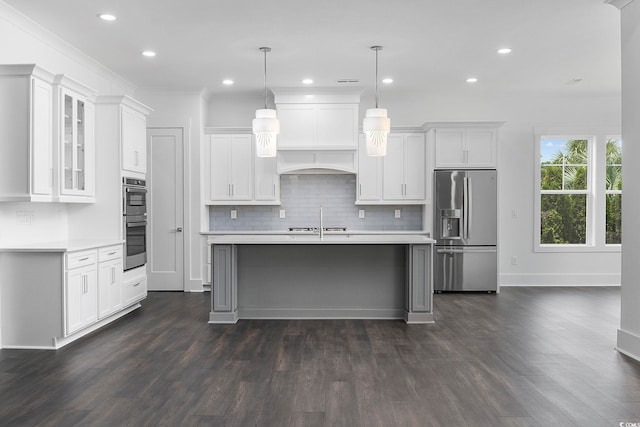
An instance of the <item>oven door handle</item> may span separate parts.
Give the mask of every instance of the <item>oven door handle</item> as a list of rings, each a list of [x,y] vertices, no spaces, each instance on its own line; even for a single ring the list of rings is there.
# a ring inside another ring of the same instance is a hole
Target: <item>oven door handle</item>
[[[143,222],[127,222],[126,225],[127,228],[138,227],[147,225],[147,222],[145,221],[141,221]]]
[[[124,190],[128,193],[147,193],[147,190],[143,188],[127,188]]]

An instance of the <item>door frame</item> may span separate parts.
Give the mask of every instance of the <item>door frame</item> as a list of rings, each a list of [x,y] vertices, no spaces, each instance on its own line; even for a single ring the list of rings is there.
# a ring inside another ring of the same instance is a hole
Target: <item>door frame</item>
[[[190,200],[188,180],[189,154],[190,154],[188,136],[189,123],[176,126],[147,126],[147,137],[146,141],[147,147],[147,164],[149,169],[151,164],[150,159],[152,151],[150,145],[149,131],[166,129],[179,130],[182,135],[182,153],[183,157],[182,162],[182,179],[183,203],[182,207],[183,223],[182,261],[183,265],[182,290],[184,292],[188,291],[187,286],[190,268],[188,254],[191,230],[190,223]],[[149,276],[150,271],[150,263],[147,263],[147,276]],[[148,251],[152,245],[148,245]]]

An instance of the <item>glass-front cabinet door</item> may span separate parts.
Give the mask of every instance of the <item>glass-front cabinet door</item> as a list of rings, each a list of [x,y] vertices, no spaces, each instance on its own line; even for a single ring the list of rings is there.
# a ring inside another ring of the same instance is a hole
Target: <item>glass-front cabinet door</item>
[[[94,163],[94,105],[92,99],[80,91],[83,86],[60,75],[57,89],[58,127],[59,144],[58,149],[59,172],[58,177],[58,200],[62,202],[94,202]]]
[[[68,194],[72,194],[78,192],[84,192],[86,189],[85,176],[86,170],[86,164],[85,101],[75,98],[68,94],[64,94],[64,145],[63,168],[64,174],[63,189],[63,193]]]

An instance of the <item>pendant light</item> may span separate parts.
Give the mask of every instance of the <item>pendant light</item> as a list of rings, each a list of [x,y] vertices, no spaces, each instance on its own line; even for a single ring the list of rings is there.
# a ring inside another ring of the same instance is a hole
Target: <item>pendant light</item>
[[[267,109],[267,70],[266,59],[267,53],[271,51],[271,47],[261,47],[258,49],[264,53],[264,98],[265,96],[264,109],[256,109],[256,117],[252,123],[252,130],[255,135],[256,143],[256,153],[258,157],[276,157],[277,150],[276,143],[276,137],[279,132],[280,126],[274,109]]]
[[[367,109],[363,124],[363,128],[366,138],[366,147],[367,155],[372,156],[386,156],[387,136],[390,131],[390,120],[387,116],[387,109],[378,108],[379,97],[378,96],[378,52],[382,50],[382,46],[372,46],[371,49],[375,51],[375,108],[371,109]]]

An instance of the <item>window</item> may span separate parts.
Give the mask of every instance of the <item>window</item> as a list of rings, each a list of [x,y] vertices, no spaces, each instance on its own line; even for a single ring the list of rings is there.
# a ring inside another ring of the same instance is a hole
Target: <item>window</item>
[[[619,139],[608,138],[606,144],[606,240],[606,244],[621,244],[621,221],[622,181],[622,141]]]
[[[538,150],[539,158],[536,169],[537,178],[536,223],[536,251],[581,251],[618,250],[621,242],[622,154],[621,150],[622,142],[619,138],[612,137],[571,135],[573,136],[541,136],[538,140]]]

